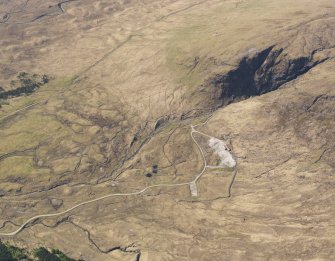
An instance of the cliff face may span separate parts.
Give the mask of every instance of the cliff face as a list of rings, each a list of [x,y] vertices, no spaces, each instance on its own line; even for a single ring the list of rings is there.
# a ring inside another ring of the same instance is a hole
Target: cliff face
[[[283,85],[300,77],[316,66],[334,57],[333,55],[335,46],[334,18],[330,17],[325,17],[325,19],[312,21],[297,28],[293,29],[289,28],[285,34],[278,40],[273,41],[273,45],[259,49],[253,48],[243,54],[241,58],[236,59],[235,65],[232,65],[230,69],[226,69],[222,74],[218,73],[213,76],[208,76],[208,80],[204,84],[210,98],[209,100],[214,100],[209,106],[222,106],[254,96],[258,96],[277,89]]]
[[[316,50],[312,51],[309,56],[305,57],[290,58],[288,53],[283,53],[284,49],[275,49],[274,47],[270,47],[251,56],[242,58],[237,67],[226,74],[222,76],[216,76],[210,83],[221,91],[219,99],[223,101],[223,105],[231,103],[236,99],[239,100],[263,94],[277,89],[284,84],[297,78],[310,70],[317,65],[327,60],[329,58],[315,59],[314,55]]]

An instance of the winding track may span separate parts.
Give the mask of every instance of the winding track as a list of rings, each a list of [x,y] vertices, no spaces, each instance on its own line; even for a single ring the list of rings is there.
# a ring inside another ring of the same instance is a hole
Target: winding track
[[[198,131],[194,127],[206,125],[210,118],[210,116],[205,122],[195,125],[190,125],[191,129],[191,133],[190,134],[193,141],[196,145],[200,152],[204,162],[204,165],[201,171],[194,179],[189,182],[180,183],[174,184],[160,184],[148,186],[139,191],[128,193],[116,193],[110,194],[94,199],[82,202],[68,209],[61,212],[50,214],[43,214],[32,217],[26,221],[16,230],[12,232],[7,233],[3,232],[0,232],[0,236],[15,236],[20,232],[30,223],[38,219],[43,218],[60,216],[65,214],[69,212],[82,206],[102,200],[107,198],[121,196],[132,196],[139,195],[143,193],[152,188],[159,187],[173,187],[190,185],[197,182],[204,173],[207,167],[208,167],[206,159],[203,151],[201,147],[198,142],[194,139],[193,133],[198,133],[204,135],[208,137],[213,137]],[[230,195],[230,189],[232,186],[235,179],[236,173],[236,166],[235,169],[235,173],[232,181],[229,187],[229,197]]]

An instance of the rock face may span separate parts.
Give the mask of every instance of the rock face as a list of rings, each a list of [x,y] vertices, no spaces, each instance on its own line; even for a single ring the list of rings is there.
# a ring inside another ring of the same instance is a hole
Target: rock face
[[[218,75],[211,80],[211,84],[216,88],[220,88],[220,93],[219,100],[222,100],[222,105],[226,105],[232,102],[247,98],[253,96],[257,96],[277,89],[287,82],[291,81],[304,74],[317,65],[329,59],[328,57],[322,58],[314,58],[319,50],[318,48],[312,51],[309,56],[304,56],[295,58],[291,58],[289,53],[288,55],[283,48],[278,49],[272,46],[251,56],[243,57],[236,68],[230,71],[226,74],[222,76]]]
[[[333,56],[328,54],[335,48],[335,33],[334,23],[330,22],[331,18],[325,17],[327,25],[317,20],[301,26],[300,28],[295,30],[290,28],[280,41],[260,50],[256,48],[249,51],[238,61],[236,67],[221,74],[217,74],[209,79],[207,85],[212,86],[212,90],[209,91],[216,101],[216,106],[221,106],[250,97],[260,95],[274,90],[304,74],[316,66],[326,61]]]

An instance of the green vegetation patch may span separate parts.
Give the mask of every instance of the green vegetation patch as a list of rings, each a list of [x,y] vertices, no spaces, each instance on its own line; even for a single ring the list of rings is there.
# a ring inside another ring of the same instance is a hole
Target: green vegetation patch
[[[10,244],[5,244],[0,241],[0,260],[7,261],[26,260],[28,261],[33,260],[29,258],[25,250],[14,246],[8,245]]]
[[[77,261],[74,259],[70,258],[60,251],[61,250],[54,249],[50,252],[46,248],[42,247],[41,247],[34,250],[34,255],[37,259],[39,261]]]
[[[50,177],[50,171],[47,169],[39,169],[34,166],[34,161],[32,156],[13,156],[0,161],[0,178],[1,180],[5,179],[6,181],[14,184],[17,183],[21,184],[25,183],[26,178],[37,178],[40,180],[48,180]],[[0,187],[5,187],[4,184],[0,184]]]
[[[25,72],[18,73],[17,80],[12,80],[11,85],[12,89],[4,92],[4,88],[0,87],[0,99],[6,99],[32,93],[41,86],[49,82],[50,78],[48,75],[44,75],[40,76],[36,74],[31,75]]]
[[[24,150],[24,149],[36,147],[41,141],[45,140],[50,141],[51,138],[56,139],[63,136],[71,134],[71,130],[70,130],[59,122],[52,116],[41,115],[40,111],[32,112],[30,111],[25,114],[23,119],[15,122],[8,128],[0,130],[0,135],[5,138],[0,140],[0,153],[6,153],[17,150]]]
[[[50,251],[47,249],[43,247],[38,247],[40,248],[35,249],[31,252],[25,249],[16,247],[0,241],[0,260],[3,261],[78,261],[65,255],[64,253],[57,249],[53,249]],[[80,261],[84,261],[82,260],[77,260]]]

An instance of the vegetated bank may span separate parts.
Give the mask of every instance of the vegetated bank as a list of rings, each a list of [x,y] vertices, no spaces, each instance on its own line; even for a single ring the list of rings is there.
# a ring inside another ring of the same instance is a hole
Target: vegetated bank
[[[50,251],[44,247],[40,247],[32,251],[28,251],[27,249],[17,247],[0,241],[0,260],[5,261],[85,261],[83,260],[76,260],[69,257],[64,254],[64,253],[57,249],[53,249]]]
[[[30,94],[32,93],[42,86],[48,83],[51,78],[51,77],[45,74],[43,75],[31,74],[24,72],[22,72],[17,75],[17,79],[16,80],[12,80],[10,84],[10,88],[6,88],[6,89],[0,86],[0,100],[5,100],[11,98],[18,97],[24,95]]]

